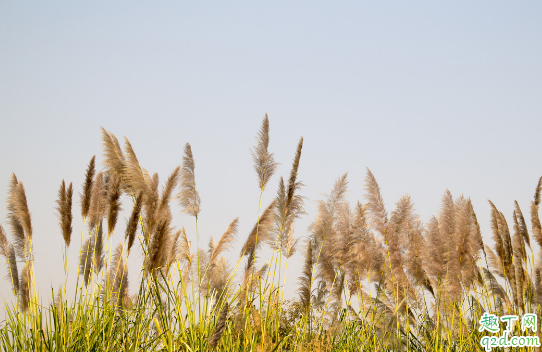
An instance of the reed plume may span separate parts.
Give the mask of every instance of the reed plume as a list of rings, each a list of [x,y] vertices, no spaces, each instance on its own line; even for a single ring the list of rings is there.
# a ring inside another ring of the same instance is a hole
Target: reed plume
[[[168,238],[169,224],[166,220],[162,220],[158,225],[155,232],[152,237],[149,245],[149,249],[148,254],[145,259],[145,267],[147,273],[151,273],[156,269],[162,267],[167,259],[167,255],[166,251],[168,244]]]
[[[104,187],[104,176],[102,172],[98,172],[93,183],[91,195],[90,205],[88,215],[89,228],[91,229],[95,228],[97,224],[101,221],[105,213],[107,202],[107,193]]]
[[[226,326],[226,322],[229,309],[229,306],[227,302],[226,302],[222,308],[216,325],[211,336],[209,338],[209,344],[212,349],[216,348],[221,338],[223,333]]]
[[[535,205],[539,205],[541,200],[542,184],[542,177],[540,177],[535,191],[534,200]]]
[[[132,194],[144,193],[148,192],[148,185],[145,179],[144,173],[140,165],[137,157],[133,149],[131,144],[127,138],[125,138],[125,156],[123,164],[122,173],[122,178],[124,183],[128,189]]]
[[[294,229],[294,225],[292,221],[287,229],[286,236],[286,242],[285,240],[284,245],[282,248],[282,254],[288,259],[294,255],[297,251],[298,244],[300,240],[300,238],[294,239],[293,237]]]
[[[108,294],[109,301],[111,302],[119,309],[121,308],[126,297],[128,292],[128,271],[127,266],[123,258],[123,245],[119,244],[115,250],[112,260],[111,268],[108,273],[109,287],[110,292]]]
[[[446,242],[444,238],[442,238],[439,229],[439,223],[437,218],[433,216],[430,219],[427,226],[427,240],[428,244],[426,248],[426,255],[427,261],[425,262],[425,266],[428,273],[438,285],[443,281],[446,271],[445,259],[443,255],[446,251]]]
[[[8,220],[12,228],[12,232],[15,239],[15,249],[18,256],[27,263],[33,260],[31,247],[32,233],[32,228],[30,212],[29,211],[24,186],[22,182],[17,180],[16,174],[12,174],[10,185],[7,205],[8,211]]]
[[[190,144],[186,143],[184,151],[183,162],[181,170],[181,179],[180,192],[178,193],[178,197],[180,204],[183,209],[183,213],[186,213],[197,218],[200,210],[201,202],[199,195],[196,189],[195,176],[194,170],[196,169]]]
[[[235,218],[229,225],[228,227],[221,237],[216,245],[213,249],[210,254],[209,265],[212,266],[216,263],[216,261],[222,252],[232,247],[233,242],[237,233],[238,222],[238,218]]]
[[[408,245],[406,259],[406,266],[408,274],[416,285],[420,285],[430,292],[431,294],[435,294],[426,270],[425,254],[427,250],[427,245],[423,234],[425,230],[420,220],[416,219],[415,223],[412,226],[408,233]]]
[[[8,222],[11,228],[11,233],[15,240],[15,249],[17,254],[20,258],[24,259],[25,236],[23,227],[16,215],[16,207],[14,197],[16,193],[18,182],[16,175],[12,174],[9,185],[8,198],[7,200]]]
[[[505,254],[505,248],[502,236],[501,237],[501,232],[499,228],[499,217],[500,219],[499,213],[497,209],[491,201],[489,201],[491,208],[491,221],[490,221],[492,233],[492,237],[495,243],[495,251],[500,260],[504,263],[506,255]]]
[[[92,267],[94,243],[92,236],[91,238],[87,239],[82,246],[81,250],[79,264],[80,262],[79,275],[83,275],[85,286],[88,286],[89,281]]]
[[[241,251],[241,255],[244,255],[248,257],[250,262],[254,260],[256,250],[261,244],[261,243],[266,241],[269,235],[272,228],[273,220],[273,215],[275,207],[276,201],[277,200],[273,200],[268,206],[260,217],[259,220],[252,230],[247,239]]]
[[[191,243],[192,242],[188,241],[185,229],[184,230],[184,226],[181,230],[181,234],[180,237],[181,239],[179,243],[179,250],[178,250],[180,257],[180,259],[190,264],[191,265],[193,255],[191,253]]]
[[[524,217],[517,201],[515,201],[515,211],[519,227],[519,231],[524,242],[529,248],[531,247],[530,238],[528,233],[528,229]]]
[[[534,240],[537,242],[540,247],[542,247],[542,227],[539,216],[538,211],[539,213],[539,208],[535,201],[532,201],[531,204],[530,215],[531,213],[531,220],[533,236]]]
[[[299,162],[300,150],[299,148],[292,170],[289,182],[294,182],[286,187],[283,178],[280,179],[276,200],[275,229],[271,232],[267,241],[271,248],[279,248],[286,257],[290,257],[296,250],[297,241],[293,237],[294,221],[305,214],[304,207],[304,198],[297,193],[303,184],[300,182],[296,182],[295,178],[297,173],[297,166]]]
[[[313,275],[314,256],[313,251],[313,247],[312,240],[308,240],[307,243],[305,253],[305,258],[301,276],[299,277],[298,281],[300,285],[298,289],[299,297],[301,305],[306,312],[308,312],[310,308],[311,296],[312,291],[311,291]]]
[[[5,278],[11,282],[13,291],[16,296],[19,292],[19,282],[15,251],[14,247],[8,241],[4,229],[0,224],[0,255],[3,255],[6,261],[8,272]]]
[[[114,174],[109,181],[107,190],[108,200],[108,216],[107,220],[108,226],[108,238],[112,234],[118,220],[118,213],[122,210],[121,205],[120,199],[121,193],[121,183],[119,178]]]
[[[523,268],[523,264],[526,260],[526,253],[525,244],[522,237],[518,220],[516,212],[514,210],[513,214],[514,226],[514,232],[512,240],[513,252],[513,256],[515,271],[515,276],[517,296],[516,306],[522,310],[524,309],[524,298],[523,300],[524,292],[525,274]]]
[[[216,299],[214,304],[219,306],[226,300],[227,300],[230,294],[230,290],[228,284],[231,273],[231,269],[227,260],[222,255],[214,264],[209,276],[210,282],[210,292],[215,295]]]
[[[94,268],[96,273],[100,272],[103,266],[104,255],[103,252],[103,222],[101,219],[99,223],[97,226],[97,233],[94,234],[95,238],[94,247]]]
[[[361,289],[362,282],[366,277],[369,281],[369,284],[378,277],[382,271],[382,254],[377,245],[374,235],[368,227],[366,216],[366,207],[358,201],[354,210],[352,224],[352,232],[347,245],[348,250],[346,252],[350,264],[347,268],[349,275],[348,280],[350,284],[350,288],[351,292],[356,292]]]
[[[259,188],[263,191],[269,180],[276,170],[277,164],[274,160],[274,155],[268,151],[269,139],[269,120],[267,114],[266,114],[257,135],[257,142],[255,147],[251,151],[255,169],[258,179]]]
[[[149,178],[149,186],[147,190],[144,194],[143,202],[144,218],[144,225],[142,229],[145,240],[148,241],[150,235],[155,232],[155,227],[161,220],[165,220],[161,217],[158,217],[157,211],[159,204],[159,194],[158,190],[159,182],[159,177],[157,173],[155,173],[152,178]]]
[[[457,249],[458,263],[460,270],[460,280],[463,286],[467,287],[471,287],[478,274],[476,261],[480,258],[479,253],[482,248],[478,234],[478,229],[473,214],[471,200],[460,196],[456,201],[454,206],[456,214],[456,226],[454,234],[455,241],[455,245]]]
[[[85,175],[85,180],[83,184],[83,192],[80,196],[81,202],[81,213],[83,218],[87,218],[86,217],[89,211],[91,199],[91,194],[93,186],[93,182],[95,173],[95,156],[93,156],[90,161]]]
[[[135,203],[133,207],[131,215],[128,222],[126,230],[125,237],[128,241],[128,256],[133,245],[139,222],[139,218],[140,216],[143,199],[143,194],[139,193],[135,200]]]
[[[181,230],[177,230],[175,234],[171,236],[171,240],[169,244],[169,248],[168,249],[169,251],[167,255],[167,260],[165,268],[165,273],[166,275],[169,271],[171,266],[175,261],[179,259],[180,255],[179,250],[179,240],[181,232]]]
[[[58,193],[57,208],[59,223],[62,233],[66,247],[69,247],[71,241],[72,229],[72,204],[73,188],[71,182],[67,190],[66,188],[64,180],[63,180],[60,186]]]
[[[171,199],[172,194],[178,183],[180,178],[181,172],[180,166],[177,166],[173,171],[166,182],[161,195],[159,207],[159,212],[164,211],[168,213],[167,217],[171,216],[169,209],[169,203]]]
[[[30,280],[31,282],[30,274],[30,270],[29,265],[32,265],[27,263],[24,267],[21,273],[19,288],[19,294],[20,300],[19,300],[21,311],[25,312],[28,310],[28,306],[30,301]]]
[[[288,189],[286,207],[288,211],[296,210],[300,213],[303,212],[302,203],[295,207],[291,207],[291,204],[294,199],[296,191],[303,185],[296,181],[298,172],[299,165],[303,143],[303,137],[301,137],[299,142],[297,148],[289,178],[288,183]]]
[[[371,223],[372,227],[381,234],[385,236],[388,219],[387,214],[383,200],[380,192],[380,188],[374,176],[371,171],[367,168],[367,174],[365,178],[365,182],[366,184],[365,189],[367,193],[366,197],[370,223]]]
[[[125,157],[121,147],[115,135],[101,127],[102,137],[102,143],[104,151],[104,163],[107,173],[111,175],[114,174],[121,179],[124,175],[125,161]]]
[[[84,280],[85,286],[88,286],[93,269],[97,274],[101,271],[103,264],[103,230],[102,221],[99,222],[94,229],[90,229],[90,237],[83,243],[80,254],[79,267],[79,275],[82,275]]]

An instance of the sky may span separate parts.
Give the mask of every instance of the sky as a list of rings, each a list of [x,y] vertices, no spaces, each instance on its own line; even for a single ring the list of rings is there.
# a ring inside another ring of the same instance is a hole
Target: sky
[[[101,168],[102,156],[100,126],[131,142],[142,166],[164,179],[182,160],[184,144],[191,143],[196,165],[196,183],[203,204],[198,227],[201,246],[220,236],[234,218],[239,217],[239,238],[227,257],[234,261],[258,216],[259,191],[250,151],[265,113],[270,119],[270,150],[280,164],[263,197],[264,207],[274,198],[280,176],[288,176],[298,139],[305,137],[299,172],[307,215],[295,224],[295,236],[305,238],[316,215],[316,204],[343,173],[348,172],[350,202],[364,201],[364,178],[368,167],[378,180],[388,211],[403,194],[409,193],[423,222],[438,212],[442,195],[448,188],[454,196],[470,196],[487,242],[491,243],[488,198],[510,219],[516,199],[526,215],[542,170],[540,135],[542,128],[542,2],[471,1],[357,1],[189,2],[185,1],[137,2],[1,2],[0,10],[0,199],[6,199],[9,180],[13,172],[24,183],[33,222],[37,285],[44,297],[63,283],[63,242],[55,211],[58,187],[63,179],[74,184],[74,232],[69,254],[70,282],[74,281],[82,229],[79,200],[86,165],[94,154]],[[294,297],[303,256],[296,254],[288,267],[287,296]],[[194,219],[181,213],[181,208],[174,203],[174,225],[186,227],[190,241],[196,242]],[[121,243],[130,205],[125,198],[124,209],[112,242]],[[130,256],[131,289],[135,288],[141,255]],[[0,281],[0,297],[9,302],[13,298],[9,281]],[[0,209],[0,223],[8,230],[4,205]],[[7,273],[4,258],[0,259],[2,276]]]

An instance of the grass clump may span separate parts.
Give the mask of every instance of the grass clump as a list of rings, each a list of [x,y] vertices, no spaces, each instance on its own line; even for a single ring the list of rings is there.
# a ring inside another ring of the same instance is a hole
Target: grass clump
[[[238,235],[238,219],[233,219],[216,243],[212,237],[206,249],[200,246],[198,228],[201,201],[197,189],[194,157],[190,144],[185,144],[183,164],[175,168],[160,189],[159,177],[142,168],[127,138],[123,149],[115,135],[102,128],[105,169],[96,171],[95,156],[90,160],[80,196],[83,225],[75,293],[67,295],[67,259],[72,236],[73,186],[61,180],[56,209],[65,246],[64,259],[65,281],[58,291],[41,295],[36,288],[32,242],[32,224],[23,183],[12,174],[7,203],[10,240],[0,225],[0,254],[6,259],[7,280],[11,283],[16,303],[5,305],[6,319],[0,327],[0,348],[5,351],[91,351],[377,351],[481,351],[480,339],[490,334],[478,331],[479,321],[484,313],[503,315],[539,314],[542,301],[541,266],[536,259],[542,246],[542,227],[538,218],[542,180],[538,183],[530,209],[531,231],[516,201],[511,223],[490,201],[493,248],[484,243],[471,200],[462,196],[454,198],[448,190],[443,194],[440,211],[425,224],[421,222],[408,195],[399,199],[390,213],[386,208],[375,176],[367,169],[365,202],[352,205],[344,198],[348,188],[347,173],[338,178],[328,196],[318,202],[318,211],[305,239],[294,238],[294,222],[306,214],[298,173],[304,139],[299,140],[288,179],[280,178],[275,199],[268,205],[262,204],[263,195],[278,166],[269,150],[269,120],[265,115],[252,152],[260,196],[258,217],[235,263],[229,263],[223,254],[232,247]],[[304,261],[296,298],[284,299],[289,259],[298,252]],[[197,232],[192,236],[172,225],[173,215],[170,205],[175,199],[194,220]],[[130,296],[127,259],[136,245],[144,256],[140,278]],[[122,206],[132,208],[122,243],[113,243],[113,235]],[[258,257],[264,245],[274,252],[263,265]],[[527,335],[515,325],[514,335]]]

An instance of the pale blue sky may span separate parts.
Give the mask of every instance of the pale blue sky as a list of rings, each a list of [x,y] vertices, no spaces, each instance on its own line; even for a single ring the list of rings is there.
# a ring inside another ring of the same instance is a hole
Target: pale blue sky
[[[516,198],[526,213],[542,168],[540,145],[542,117],[542,2],[468,1],[440,2],[419,1],[257,2],[166,2],[155,3],[57,2],[0,2],[0,199],[5,199],[9,177],[13,171],[24,182],[33,218],[38,284],[45,296],[51,284],[56,290],[62,280],[62,241],[54,211],[57,189],[62,178],[74,183],[78,195],[87,163],[92,155],[102,156],[99,126],[130,139],[143,167],[165,178],[182,160],[182,146],[190,141],[195,156],[197,183],[202,200],[201,227],[202,243],[221,234],[233,218],[240,216],[239,240],[233,253],[237,253],[256,219],[259,193],[249,151],[264,114],[268,112],[271,125],[271,148],[280,164],[279,174],[287,175],[299,136],[306,138],[298,177],[304,182],[308,215],[296,225],[297,236],[306,236],[306,228],[315,217],[315,203],[342,173],[349,171],[351,201],[363,200],[365,167],[370,167],[379,182],[389,211],[401,195],[409,192],[423,221],[437,212],[443,191],[448,187],[454,196],[462,194],[472,199],[486,238],[490,236],[488,198],[509,218]],[[69,258],[74,278],[81,227],[77,219]],[[177,216],[177,225],[185,225],[194,241],[192,218]],[[293,282],[300,265],[289,265],[290,295],[297,287]],[[279,175],[271,179],[265,201],[273,199]],[[0,296],[11,299],[8,281],[0,282]],[[122,240],[124,220],[120,220],[114,241]],[[6,207],[0,207],[0,219],[6,228]],[[1,258],[1,275],[7,271]],[[80,214],[78,200],[73,213]]]

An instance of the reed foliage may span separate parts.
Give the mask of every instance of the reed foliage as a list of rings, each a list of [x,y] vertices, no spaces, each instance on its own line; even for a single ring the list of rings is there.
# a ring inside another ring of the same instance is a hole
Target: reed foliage
[[[35,282],[32,221],[23,183],[13,173],[7,197],[7,231],[0,225],[0,253],[5,259],[7,278],[14,295],[14,304],[5,304],[6,319],[0,327],[0,349],[4,351],[405,351],[481,351],[480,339],[489,333],[479,331],[479,318],[486,312],[499,315],[541,313],[542,295],[541,262],[542,228],[539,216],[542,180],[538,181],[527,221],[517,201],[509,219],[490,201],[493,246],[485,244],[471,201],[463,196],[455,197],[447,190],[443,193],[440,210],[426,224],[421,221],[409,196],[400,197],[391,211],[386,208],[376,177],[367,169],[365,198],[351,205],[345,196],[348,190],[347,173],[338,178],[328,195],[318,201],[318,210],[305,238],[294,235],[294,223],[306,213],[298,174],[304,139],[299,141],[288,178],[280,178],[275,199],[269,204],[261,204],[277,165],[269,149],[269,118],[265,115],[252,152],[260,198],[259,214],[252,231],[245,236],[238,234],[238,219],[233,219],[217,242],[200,243],[197,224],[202,202],[196,187],[195,158],[190,145],[186,143],[182,165],[175,167],[161,188],[158,176],[141,167],[135,152],[127,138],[123,148],[114,134],[102,128],[104,168],[96,171],[95,156],[90,161],[80,195],[82,223],[80,249],[71,248],[73,186],[61,180],[56,210],[64,246],[64,273],[67,278],[67,255],[75,250],[79,260],[75,292],[68,295],[66,278],[57,292],[38,292]],[[197,225],[195,235],[172,226],[174,213],[169,205],[175,200]],[[129,291],[127,258],[137,249],[142,253],[144,260],[140,276]],[[114,243],[113,233],[117,230],[119,212],[123,208],[131,211],[121,243]],[[299,278],[286,281],[288,260],[296,254],[304,264]],[[244,244],[236,262],[229,263],[224,255],[239,237]],[[297,282],[297,297],[284,299],[284,288]],[[261,258],[264,245],[272,250],[271,258]],[[516,336],[523,333],[515,327]]]

